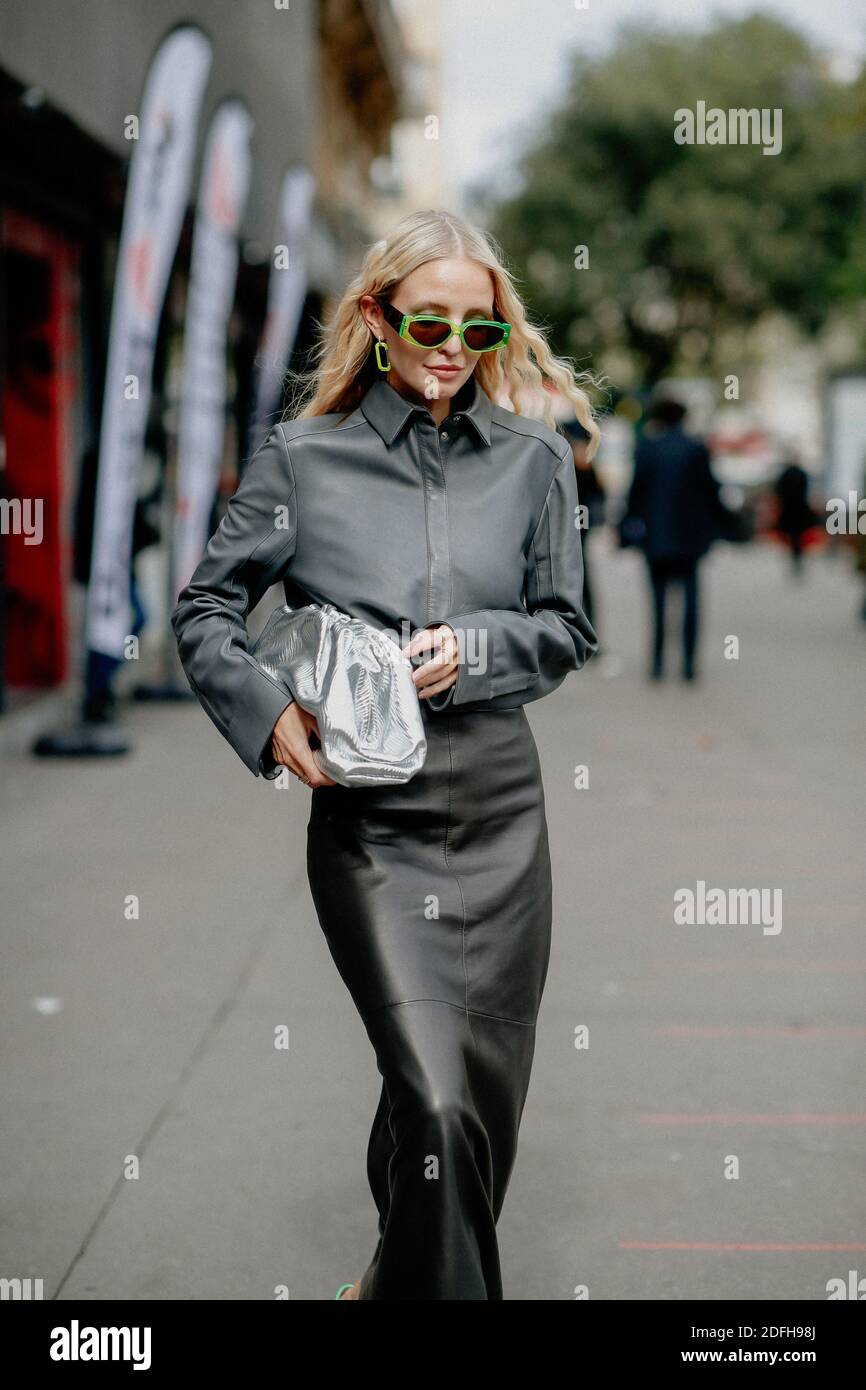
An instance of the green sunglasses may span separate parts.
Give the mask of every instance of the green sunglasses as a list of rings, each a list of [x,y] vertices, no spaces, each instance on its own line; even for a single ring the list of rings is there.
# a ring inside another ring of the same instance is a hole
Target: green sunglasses
[[[409,315],[398,310],[388,300],[380,299],[383,316],[397,331],[400,336],[417,346],[429,349],[443,346],[455,333],[459,334],[464,346],[473,353],[483,353],[504,347],[508,341],[511,329],[510,324],[493,320],[475,319],[459,324],[442,317],[430,314]]]

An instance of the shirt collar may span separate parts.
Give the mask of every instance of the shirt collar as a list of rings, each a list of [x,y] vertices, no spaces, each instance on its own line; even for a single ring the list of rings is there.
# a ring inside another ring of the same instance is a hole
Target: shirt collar
[[[390,447],[409,417],[430,416],[428,406],[416,404],[405,397],[382,377],[373,382],[360,402],[360,408],[367,419]],[[482,442],[489,446],[491,442],[492,403],[473,372],[451,401],[452,411],[448,419],[468,422]]]

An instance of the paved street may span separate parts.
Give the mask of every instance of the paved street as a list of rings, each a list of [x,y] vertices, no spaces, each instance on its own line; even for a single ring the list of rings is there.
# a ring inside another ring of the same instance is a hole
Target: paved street
[[[607,554],[603,537],[595,568],[605,654],[528,712],[544,764],[554,877],[554,942],[518,1159],[499,1232],[507,1299],[569,1300],[585,1284],[591,1299],[823,1299],[828,1278],[866,1275],[864,782],[866,629],[857,619],[861,595],[846,561],[814,556],[799,586],[776,549],[717,550],[704,570],[703,682],[690,688],[675,678],[657,687],[644,681],[646,597],[639,556]],[[135,740],[134,756],[101,764],[7,759],[3,781],[2,1168],[2,1276],[43,1278],[46,1299],[271,1299],[285,1285],[292,1299],[332,1299],[338,1283],[359,1277],[375,1245],[375,1212],[365,1177],[366,1143],[380,1088],[373,1054],[319,930],[304,873],[308,791],[255,780],[197,707],[128,706],[123,719]],[[674,893],[716,888],[781,890],[782,918],[736,924],[676,923]],[[739,638],[739,660],[725,660],[724,639]],[[573,786],[579,765],[588,768],[589,787]]]

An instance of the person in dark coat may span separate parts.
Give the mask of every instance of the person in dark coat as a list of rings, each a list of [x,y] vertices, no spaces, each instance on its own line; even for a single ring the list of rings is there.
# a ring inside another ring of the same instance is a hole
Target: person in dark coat
[[[791,553],[794,575],[801,576],[803,553],[806,533],[820,523],[821,519],[811,506],[809,500],[809,476],[793,455],[788,458],[777,479],[774,488],[777,504],[776,529]]]
[[[683,426],[686,410],[680,402],[665,398],[657,400],[649,410],[646,428],[635,449],[635,467],[622,528],[637,537],[646,557],[653,604],[654,630],[650,675],[653,680],[662,678],[665,635],[665,611],[668,588],[674,583],[682,585],[684,599],[682,675],[685,680],[694,680],[699,623],[698,565],[718,535],[724,509],[719,497],[719,485],[711,470],[709,450],[701,439],[685,433]]]
[[[864,583],[866,583],[866,531],[860,530],[858,517],[857,535],[855,542],[855,565],[857,572],[863,576]],[[866,624],[866,591],[864,591],[863,602],[861,613],[862,620]],[[861,496],[866,497],[866,471],[864,471]]]

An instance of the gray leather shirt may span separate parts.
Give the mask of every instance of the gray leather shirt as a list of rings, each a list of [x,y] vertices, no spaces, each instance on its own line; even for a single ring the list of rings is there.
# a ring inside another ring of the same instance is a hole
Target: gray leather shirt
[[[276,775],[270,744],[274,725],[290,699],[249,654],[246,618],[269,588],[281,580],[290,606],[327,602],[382,629],[389,629],[403,646],[417,629],[446,621],[459,637],[460,661],[457,682],[428,701],[433,711],[512,708],[549,694],[598,647],[596,636],[582,609],[583,571],[576,474],[570,442],[541,421],[516,415],[491,401],[473,374],[453,400],[451,413],[438,428],[427,406],[413,404],[381,377],[371,384],[356,410],[276,424],[253,456],[218,528],[171,615],[181,661],[192,688],[210,718],[254,774]]]

